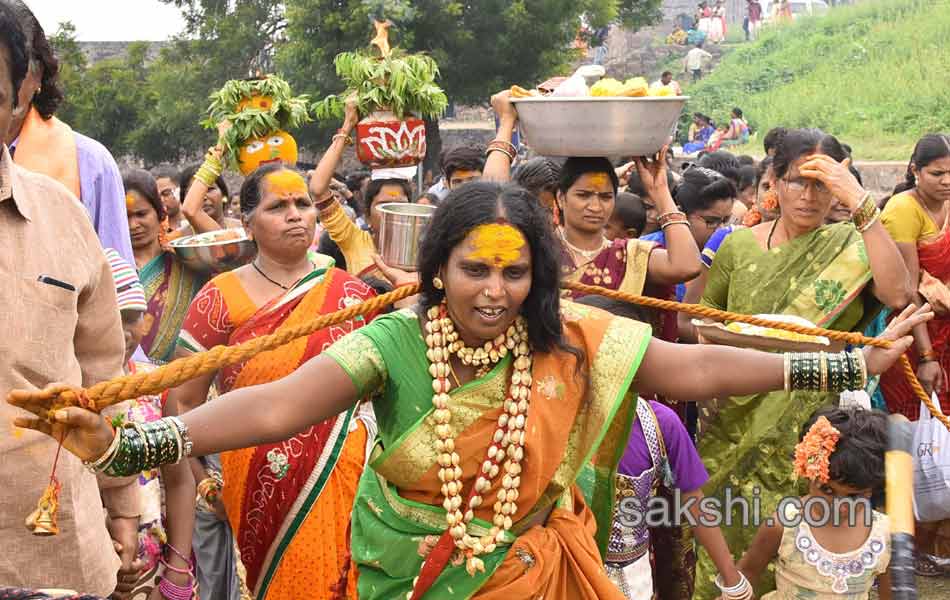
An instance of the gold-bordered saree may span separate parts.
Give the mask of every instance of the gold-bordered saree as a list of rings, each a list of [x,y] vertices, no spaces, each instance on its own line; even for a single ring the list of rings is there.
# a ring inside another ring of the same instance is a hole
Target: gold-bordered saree
[[[575,356],[563,351],[534,354],[531,400],[526,427],[527,439],[514,528],[493,553],[483,556],[486,572],[469,576],[459,555],[454,556],[424,598],[477,598],[484,600],[520,598],[575,599],[623,599],[606,575],[601,558],[612,515],[614,470],[624,450],[637,399],[630,386],[650,339],[650,326],[565,301],[562,306],[566,342],[586,354],[588,372],[578,372]],[[352,555],[359,568],[359,598],[364,599],[405,598],[425,559],[445,529],[431,404],[432,390],[419,319],[409,310],[381,317],[325,351],[346,370],[362,394],[377,393],[374,405],[379,426],[379,441],[370,466],[361,479],[352,519]],[[500,415],[511,365],[510,355],[484,377],[451,391],[452,424],[463,471],[463,490],[471,488]],[[495,496],[502,485],[499,476],[469,527],[477,536],[489,532]],[[543,526],[538,524],[553,509]]]

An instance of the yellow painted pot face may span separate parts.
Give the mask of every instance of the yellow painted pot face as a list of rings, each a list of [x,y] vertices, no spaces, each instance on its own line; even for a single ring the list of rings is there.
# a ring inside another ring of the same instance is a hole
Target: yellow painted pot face
[[[276,131],[266,136],[248,140],[241,146],[239,154],[239,167],[242,174],[248,175],[263,164],[273,161],[280,161],[287,165],[292,167],[296,164],[298,157],[298,148],[295,139],[288,133],[284,131]]]

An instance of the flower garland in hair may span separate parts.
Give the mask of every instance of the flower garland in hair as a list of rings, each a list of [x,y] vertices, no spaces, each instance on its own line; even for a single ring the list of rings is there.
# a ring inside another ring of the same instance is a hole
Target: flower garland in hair
[[[833,453],[840,438],[840,433],[825,416],[820,416],[795,448],[794,471],[795,475],[826,484],[830,478],[829,468],[830,458]]]

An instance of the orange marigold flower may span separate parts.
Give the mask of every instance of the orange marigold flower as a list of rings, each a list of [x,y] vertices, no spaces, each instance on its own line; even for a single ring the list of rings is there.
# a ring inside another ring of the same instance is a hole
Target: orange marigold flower
[[[827,483],[830,477],[829,468],[830,457],[833,453],[840,438],[840,433],[825,416],[818,418],[795,449],[794,470],[795,475],[822,482]]]

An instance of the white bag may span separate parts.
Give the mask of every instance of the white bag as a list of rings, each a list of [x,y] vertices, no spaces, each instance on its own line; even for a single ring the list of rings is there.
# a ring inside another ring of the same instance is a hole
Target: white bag
[[[925,404],[921,402],[920,415],[914,434],[913,454],[914,468],[914,508],[916,520],[923,522],[933,522],[950,518],[950,431],[938,420],[932,416]],[[940,405],[939,400],[934,394],[932,398],[939,411]]]

